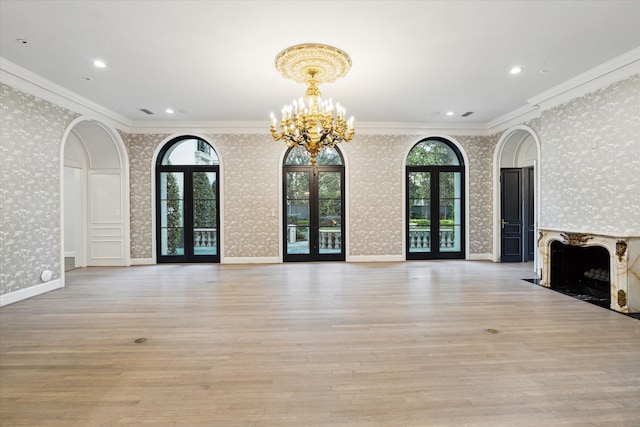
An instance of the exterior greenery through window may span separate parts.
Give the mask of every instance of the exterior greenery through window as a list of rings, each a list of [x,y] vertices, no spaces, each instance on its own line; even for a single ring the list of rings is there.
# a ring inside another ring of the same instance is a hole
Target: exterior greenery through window
[[[167,211],[166,215],[167,231],[167,241],[168,255],[178,255],[178,248],[180,247],[182,239],[182,221],[181,202],[180,189],[177,182],[177,179],[174,174],[167,174]]]

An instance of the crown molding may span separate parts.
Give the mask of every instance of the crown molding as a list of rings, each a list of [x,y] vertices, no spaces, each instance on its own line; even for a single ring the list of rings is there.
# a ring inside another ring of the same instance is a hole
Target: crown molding
[[[192,132],[207,134],[262,134],[270,136],[270,121],[238,121],[216,122],[191,122],[185,121],[181,122],[161,121],[137,121],[132,123],[130,131],[133,134],[170,134]],[[394,122],[358,122],[356,128],[356,135],[394,135],[398,134],[421,135],[427,133],[433,133],[455,135],[484,136],[488,134],[485,125],[481,123],[460,124],[444,123],[416,123]]]
[[[549,109],[607,86],[618,81],[625,79],[633,75],[640,73],[640,46],[573,78],[527,100],[528,104],[539,107],[541,111]]]
[[[175,134],[191,132],[205,134],[261,134],[270,135],[269,127],[271,121],[169,121],[134,121],[131,126],[130,133],[135,134]]]
[[[527,122],[539,116],[540,114],[540,110],[538,106],[526,105],[499,117],[487,123],[487,134],[492,135],[501,132],[513,126]]]
[[[522,124],[540,116],[541,112],[565,103],[582,96],[634,75],[640,73],[640,48],[636,48],[609,61],[591,69],[544,92],[528,99],[526,105],[499,117],[487,123],[488,134],[492,135],[503,131],[515,125]]]
[[[436,122],[432,123],[398,122],[356,122],[356,128],[357,134],[366,135],[422,135],[426,133],[448,135],[484,136],[488,135],[486,124],[482,123],[440,123]]]
[[[125,131],[129,131],[131,124],[131,120],[96,103],[75,93],[5,59],[0,56],[0,83],[6,84],[19,90],[55,104],[78,114],[93,116],[118,129]]]

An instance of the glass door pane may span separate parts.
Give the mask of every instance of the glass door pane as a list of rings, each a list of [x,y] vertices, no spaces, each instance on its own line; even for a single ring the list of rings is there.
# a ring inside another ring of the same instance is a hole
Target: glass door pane
[[[409,172],[408,188],[409,196],[409,231],[408,236],[410,253],[431,252],[431,176],[430,172]]]
[[[193,255],[217,255],[217,205],[216,196],[217,176],[216,172],[193,172],[192,178],[193,182]]]
[[[318,172],[318,254],[338,254],[342,252],[342,215],[341,172]]]
[[[166,256],[184,256],[184,174],[181,172],[162,172],[160,175],[160,215],[161,231],[160,235],[161,245],[161,255]]]
[[[459,252],[461,249],[461,239],[462,235],[461,231],[463,214],[461,211],[461,172],[440,172],[439,177],[439,247],[441,252]]]
[[[286,193],[287,227],[286,232],[287,254],[310,254],[310,173],[306,171],[290,171],[286,173]]]

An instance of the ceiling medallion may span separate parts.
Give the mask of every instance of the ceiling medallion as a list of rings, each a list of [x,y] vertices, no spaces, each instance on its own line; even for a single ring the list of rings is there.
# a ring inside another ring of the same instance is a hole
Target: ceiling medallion
[[[317,84],[334,82],[338,78],[345,77],[351,66],[351,59],[345,52],[337,48],[331,46],[319,44],[301,44],[295,46],[289,47],[278,54],[275,61],[275,67],[285,78],[292,79],[298,83],[308,84],[312,77],[317,81]]]
[[[304,147],[311,156],[311,164],[315,165],[317,156],[324,147],[333,147],[338,143],[351,140],[355,133],[353,124],[354,119],[345,120],[346,110],[336,102],[334,115],[334,105],[331,99],[323,101],[318,85],[322,83],[332,82],[339,78],[344,77],[351,67],[351,59],[345,52],[332,46],[311,43],[292,46],[279,53],[275,60],[275,68],[286,78],[308,85],[305,96],[282,109],[282,119],[278,133],[276,118],[272,112],[271,117],[271,132],[275,141],[283,140],[289,148],[298,145]]]

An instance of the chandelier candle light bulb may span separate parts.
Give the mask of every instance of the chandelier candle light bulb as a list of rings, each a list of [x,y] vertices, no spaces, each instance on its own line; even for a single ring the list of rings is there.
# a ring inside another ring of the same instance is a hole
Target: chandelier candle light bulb
[[[271,132],[274,140],[278,141],[282,139],[288,147],[303,146],[311,157],[311,164],[315,166],[317,155],[326,147],[333,147],[340,142],[351,141],[355,133],[353,116],[346,122],[346,110],[337,102],[335,114],[332,99],[323,101],[318,85],[324,82],[332,82],[339,77],[343,77],[350,68],[351,61],[348,55],[335,47],[318,44],[304,44],[294,46],[284,50],[276,58],[275,67],[283,76],[308,85],[304,98],[294,101],[282,109],[282,118],[279,132],[277,128],[277,120],[272,112],[271,117]]]

